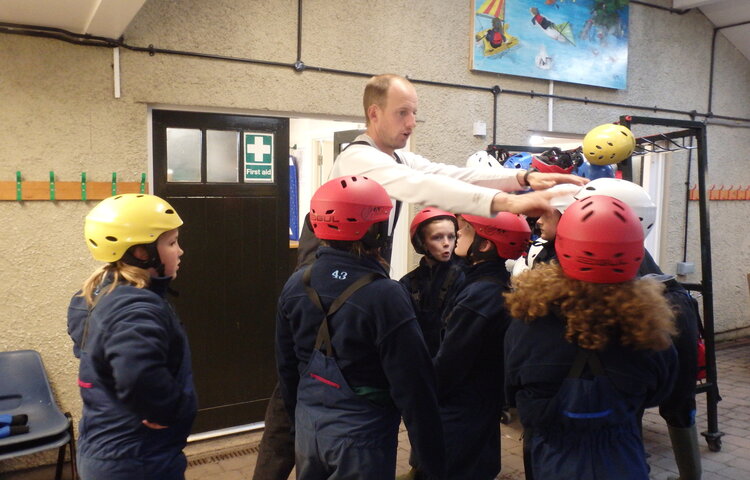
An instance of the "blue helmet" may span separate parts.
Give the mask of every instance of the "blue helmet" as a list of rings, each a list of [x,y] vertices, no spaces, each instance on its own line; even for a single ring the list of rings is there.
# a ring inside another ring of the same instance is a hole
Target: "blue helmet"
[[[598,165],[590,164],[585,158],[582,163],[572,172],[575,175],[593,180],[600,178],[615,178],[615,169],[613,165]]]
[[[527,170],[531,167],[532,159],[532,154],[527,152],[520,152],[511,156],[504,162],[503,166],[506,168],[514,168]]]
[[[588,177],[591,181],[600,178],[615,178],[615,170],[614,166],[610,164],[606,165],[602,165],[590,164]]]

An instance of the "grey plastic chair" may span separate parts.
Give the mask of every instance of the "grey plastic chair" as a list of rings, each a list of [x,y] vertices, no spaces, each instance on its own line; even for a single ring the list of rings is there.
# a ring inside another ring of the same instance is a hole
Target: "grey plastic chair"
[[[19,350],[21,351],[0,352],[0,413],[15,415],[26,414],[28,419],[29,432],[0,439],[0,460],[14,458],[51,449],[58,448],[58,457],[55,480],[61,480],[66,453],[66,447],[70,446],[71,472],[73,480],[78,480],[76,464],[75,445],[72,417],[69,412],[63,413],[55,402],[41,357],[38,352],[31,350]]]

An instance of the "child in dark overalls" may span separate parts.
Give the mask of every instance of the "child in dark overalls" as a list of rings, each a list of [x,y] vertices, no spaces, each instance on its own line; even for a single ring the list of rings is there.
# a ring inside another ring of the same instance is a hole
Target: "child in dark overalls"
[[[663,295],[663,285],[653,280],[637,280],[636,275],[644,255],[643,231],[637,217],[626,204],[612,197],[596,195],[575,202],[567,208],[558,225],[555,245],[559,262],[539,266],[514,278],[514,291],[506,295],[508,307],[514,319],[505,337],[506,388],[509,400],[514,401],[524,428],[524,461],[527,479],[565,479],[648,480],[648,468],[638,422],[638,412],[643,408],[658,405],[671,391],[675,377],[677,356],[669,336],[674,333],[673,313]]]
[[[678,372],[674,387],[670,395],[659,404],[659,414],[666,420],[680,480],[697,480],[701,478],[702,469],[697,430],[695,422],[696,404],[697,349],[700,319],[696,301],[673,277],[664,274],[649,253],[647,250],[638,272],[638,276],[649,276],[665,284],[665,296],[674,310],[677,333],[673,338],[679,361],[677,365]],[[581,199],[594,195],[607,195],[618,199],[628,205],[639,219],[646,238],[656,223],[657,207],[643,186],[625,180],[610,178],[600,178],[592,181],[575,194],[575,198]]]
[[[464,278],[463,261],[454,254],[458,227],[456,216],[449,212],[432,207],[427,207],[416,214],[410,225],[410,237],[413,248],[419,254],[423,254],[419,266],[402,277],[400,281],[407,289],[411,297],[417,318],[430,356],[434,357],[437,353],[440,343],[442,327],[442,320],[446,306],[450,304],[451,300],[460,289]],[[421,478],[415,466],[419,463],[414,450],[411,449],[409,463],[412,467],[408,473],[397,477],[396,480],[408,480]]]
[[[451,213],[430,206],[417,213],[411,223],[410,228],[411,242],[416,252],[423,255],[418,267],[406,274],[400,281],[410,293],[418,320],[430,355],[434,357],[439,347],[443,313],[450,300],[460,288],[464,278],[461,261],[454,254],[457,232],[457,217]]]
[[[176,276],[183,251],[178,242],[178,229],[183,222],[172,206],[159,197],[143,194],[124,194],[107,198],[95,206],[86,217],[84,231],[86,243],[94,259],[104,262],[84,283],[80,292],[72,298],[68,311],[68,331],[74,343],[74,353],[80,360],[78,384],[83,402],[83,413],[79,428],[78,468],[81,480],[183,480],[187,462],[183,451],[198,408],[192,374],[190,347],[182,324],[166,298],[171,280]]]
[[[503,337],[510,320],[506,312],[502,293],[508,290],[509,274],[505,265],[506,259],[517,258],[526,247],[531,233],[528,224],[522,216],[503,212],[492,218],[460,214],[456,255],[466,258],[468,264],[464,286],[446,311],[443,339],[434,362],[438,379],[438,388],[446,446],[446,477],[452,480],[493,480],[500,470],[500,421],[503,404]]]
[[[313,264],[294,273],[287,282],[279,298],[277,314],[276,355],[282,395],[290,416],[294,420],[297,479],[387,479],[395,476],[398,429],[402,416],[420,461],[419,467],[431,478],[443,478],[443,435],[438,413],[434,372],[407,291],[388,277],[388,269],[379,252],[387,237],[387,223],[392,204],[387,192],[375,182],[359,175],[335,178],[322,186],[312,196],[310,218],[314,234],[323,241]]]

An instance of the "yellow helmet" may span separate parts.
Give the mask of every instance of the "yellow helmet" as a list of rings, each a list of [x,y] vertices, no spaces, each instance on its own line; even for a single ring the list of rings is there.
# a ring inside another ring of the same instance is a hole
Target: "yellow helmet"
[[[636,144],[635,139],[631,131],[626,127],[620,125],[610,124],[604,124],[594,128],[587,133],[583,141],[583,152],[586,158],[591,164],[600,165],[606,165],[618,163],[632,155]]]
[[[104,199],[90,211],[85,220],[84,233],[87,245],[95,260],[113,262],[120,260],[131,246],[154,243],[161,234],[179,227],[184,223],[173,207],[163,199],[149,194],[123,194]]]

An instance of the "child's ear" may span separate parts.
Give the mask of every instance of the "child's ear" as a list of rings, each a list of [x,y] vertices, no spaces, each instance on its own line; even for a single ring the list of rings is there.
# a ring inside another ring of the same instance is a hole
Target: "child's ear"
[[[482,239],[482,241],[480,244],[479,248],[480,252],[487,252],[491,250],[494,245],[490,241],[486,239]]]
[[[144,260],[142,261],[148,260],[149,255],[147,251],[144,247],[139,245],[140,246],[135,246],[132,251],[133,256],[140,260]]]

